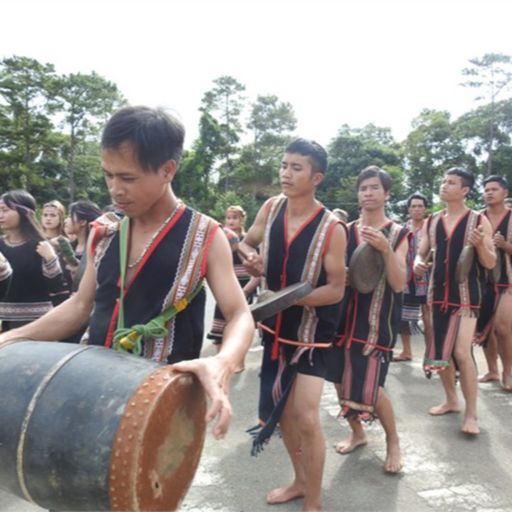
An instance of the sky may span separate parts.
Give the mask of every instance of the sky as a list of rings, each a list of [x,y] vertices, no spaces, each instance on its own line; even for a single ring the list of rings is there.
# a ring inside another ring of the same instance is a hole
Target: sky
[[[475,107],[475,91],[459,86],[463,79],[461,72],[470,59],[489,53],[512,54],[512,2],[508,0],[258,0],[123,0],[54,0],[1,0],[0,5],[0,58],[23,55],[54,64],[58,73],[96,72],[115,83],[130,103],[169,107],[180,116],[187,129],[186,145],[190,146],[197,133],[201,98],[219,76],[230,75],[246,86],[246,97],[251,102],[257,95],[274,94],[293,105],[298,122],[297,135],[314,139],[326,146],[344,123],[359,129],[369,123],[390,128],[397,141],[403,140],[410,130],[412,120],[425,108],[449,111],[454,118]]]

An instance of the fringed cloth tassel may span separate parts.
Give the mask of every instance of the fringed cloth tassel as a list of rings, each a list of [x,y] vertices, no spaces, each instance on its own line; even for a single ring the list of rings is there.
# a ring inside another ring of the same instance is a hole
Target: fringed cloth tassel
[[[253,438],[253,442],[251,450],[251,455],[256,456],[263,451],[265,444],[267,444],[272,436],[278,424],[284,409],[296,375],[296,366],[294,365],[293,367],[289,366],[290,374],[286,379],[288,382],[279,400],[275,406],[270,416],[264,425],[259,424],[246,430]]]

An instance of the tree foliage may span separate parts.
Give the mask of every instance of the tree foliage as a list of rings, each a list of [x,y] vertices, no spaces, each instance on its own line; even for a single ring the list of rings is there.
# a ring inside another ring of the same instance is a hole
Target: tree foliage
[[[114,110],[120,106],[124,100],[116,85],[93,72],[89,74],[58,75],[53,65],[22,56],[14,56],[1,60],[0,65],[0,185],[2,189],[25,188],[31,192],[41,201],[57,198],[71,201],[77,197],[88,197],[101,204],[107,204],[99,158],[98,132],[101,126]]]
[[[66,164],[66,172],[69,188],[69,200],[73,202],[75,198],[77,185],[82,187],[86,184],[90,170],[90,156],[86,150],[92,147],[96,152],[97,146],[91,146],[89,142],[96,140],[101,126],[112,112],[120,107],[124,102],[121,94],[115,84],[92,72],[88,75],[80,73],[65,75],[56,79],[54,89],[55,97],[62,119],[60,125],[68,135],[64,149]]]
[[[450,167],[457,166],[472,166],[473,162],[465,153],[463,143],[457,135],[448,112],[425,109],[412,121],[412,130],[404,141],[403,147],[404,161],[407,171],[407,186],[410,192],[421,191],[432,203],[438,191],[440,180],[445,170]]]
[[[479,58],[470,59],[471,66],[463,69],[462,73],[467,79],[462,85],[466,87],[477,89],[478,93],[475,100],[480,101],[484,101],[486,105],[486,125],[487,131],[486,135],[481,137],[487,156],[487,175],[493,174],[493,156],[496,149],[495,145],[498,136],[497,129],[499,110],[496,105],[497,100],[500,95],[510,90],[512,83],[512,57],[507,55],[496,53],[488,53]]]
[[[329,159],[329,168],[318,194],[320,200],[329,208],[344,208],[349,214],[349,218],[355,218],[358,214],[358,207],[356,193],[356,183],[358,173],[367,166],[376,165],[386,170],[392,174],[395,183],[392,193],[392,203],[400,200],[404,194],[402,185],[403,181],[401,166],[400,146],[393,139],[390,129],[378,127],[370,124],[361,129],[354,129],[345,124],[340,129],[337,136],[330,143],[328,147]]]
[[[392,174],[394,181],[390,203],[390,215],[400,215],[406,196],[417,190],[436,200],[440,178],[446,169],[453,166],[464,166],[475,173],[479,183],[490,172],[506,175],[512,182],[512,100],[509,95],[512,84],[512,58],[502,54],[486,54],[480,58],[472,59],[462,73],[465,79],[464,86],[476,89],[478,105],[455,120],[445,111],[423,109],[413,121],[407,137],[400,143],[394,140],[390,130],[373,124],[358,128],[343,124],[328,146],[330,167],[318,192],[319,199],[330,208],[345,208],[353,219],[358,214],[355,186],[358,173],[370,164],[382,167]],[[0,185],[3,190],[22,187],[30,191],[41,201],[58,198],[64,201],[87,197],[103,205],[110,202],[99,164],[99,134],[102,125],[115,109],[124,104],[123,96],[115,84],[93,72],[59,75],[51,63],[41,63],[29,57],[14,56],[0,60]],[[283,150],[296,134],[297,119],[292,105],[273,94],[257,95],[252,101],[245,96],[246,86],[231,76],[225,75],[213,80],[211,88],[204,93],[200,105],[199,135],[184,154],[173,184],[176,193],[189,204],[221,220],[226,207],[238,203],[247,210],[249,223],[265,199],[279,192],[278,176]],[[471,199],[477,203],[480,198],[477,190]]]

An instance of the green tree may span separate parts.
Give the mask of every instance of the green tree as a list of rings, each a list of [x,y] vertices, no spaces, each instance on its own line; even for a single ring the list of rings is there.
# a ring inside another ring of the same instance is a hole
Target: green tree
[[[257,200],[261,201],[278,191],[278,171],[284,149],[291,139],[291,133],[295,130],[297,122],[293,108],[290,103],[280,101],[276,95],[259,95],[256,100],[251,106],[250,116],[246,127],[253,132],[253,142],[244,146],[241,150],[234,171],[234,184],[239,193],[249,193],[254,195]]]
[[[88,143],[97,139],[99,132],[100,126],[104,124],[112,112],[124,104],[124,100],[116,85],[93,72],[89,74],[76,73],[62,76],[53,82],[53,89],[62,118],[61,127],[65,129],[68,135],[65,151],[67,167],[66,171],[69,189],[69,200],[74,201],[77,183],[83,186],[88,183],[91,169],[90,165],[93,155],[88,153],[88,149],[98,150],[97,145],[92,146]]]
[[[215,163],[223,144],[221,129],[217,121],[208,113],[204,112],[200,117],[199,136],[194,142],[190,151],[184,153],[179,169],[173,181],[173,187],[177,194],[192,206],[202,211],[208,212],[213,207],[215,194],[212,183]]]
[[[51,93],[51,84],[56,77],[54,66],[50,64],[41,64],[37,60],[25,57],[15,56],[1,60],[0,65],[0,180],[0,185],[4,190],[20,187],[33,191],[41,182],[40,177],[43,168],[53,162],[57,168],[60,164],[58,143],[60,139],[55,137],[52,119],[56,105]]]
[[[474,161],[466,155],[464,146],[453,125],[448,112],[425,109],[412,121],[412,129],[403,143],[403,152],[406,170],[408,192],[421,191],[433,204],[434,196],[438,190],[441,177],[446,169],[450,167],[464,165],[474,168]]]
[[[219,156],[218,168],[220,179],[220,183],[225,188],[223,189],[228,190],[233,169],[233,161],[237,153],[237,145],[243,132],[241,120],[241,115],[245,105],[244,86],[234,78],[230,76],[222,76],[214,80],[214,87],[205,93],[202,99],[200,110],[204,113],[208,114],[214,118],[218,123],[222,137],[222,143],[219,148]]]
[[[488,53],[479,58],[470,59],[471,66],[463,69],[462,73],[467,79],[462,85],[466,87],[474,88],[479,91],[478,95],[475,99],[489,104],[488,129],[488,137],[486,137],[487,167],[487,175],[492,174],[493,155],[495,150],[497,113],[496,108],[496,102],[499,95],[508,91],[512,84],[512,57],[504,54],[496,53]]]
[[[512,99],[505,99],[492,104],[483,105],[460,116],[454,124],[457,135],[465,145],[467,153],[471,155],[475,163],[475,172],[483,176],[487,175],[492,170],[493,174],[511,175],[510,160],[504,156],[509,154],[512,131]],[[492,122],[493,127],[492,136],[493,136],[492,167],[489,168],[488,150],[490,142],[489,138],[490,134],[489,127]]]
[[[400,147],[394,140],[389,128],[383,128],[370,124],[361,129],[354,129],[345,124],[340,129],[337,135],[330,143],[328,147],[329,159],[329,169],[318,193],[319,198],[328,208],[343,208],[348,212],[350,220],[358,217],[358,207],[356,193],[356,183],[359,172],[369,165],[376,165],[386,170],[392,175],[394,182],[390,203],[390,208],[392,212],[397,208],[393,207],[404,197],[403,176]]]

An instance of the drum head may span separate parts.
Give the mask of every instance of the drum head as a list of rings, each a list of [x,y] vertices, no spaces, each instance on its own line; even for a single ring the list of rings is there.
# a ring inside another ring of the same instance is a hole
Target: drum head
[[[457,284],[461,284],[466,280],[468,276],[474,260],[474,256],[475,250],[473,245],[467,244],[462,250],[460,254],[456,265],[455,274],[455,280]]]
[[[275,292],[266,293],[267,291],[262,292],[262,294],[266,294],[262,300],[250,307],[255,323],[273,316],[277,313],[293,305],[299,300],[309,294],[313,289],[309,282],[299,282]]]
[[[127,404],[118,428],[112,451],[109,479],[109,490],[111,510],[144,510],[161,511],[176,510],[183,499],[191,483],[198,465],[204,441],[206,426],[205,420],[206,406],[205,394],[201,385],[191,374],[173,373],[167,366],[155,371],[141,384]]]
[[[370,293],[375,290],[385,271],[385,265],[383,257],[381,253],[366,242],[362,242],[354,251],[350,259],[348,272],[350,285],[361,293]]]

